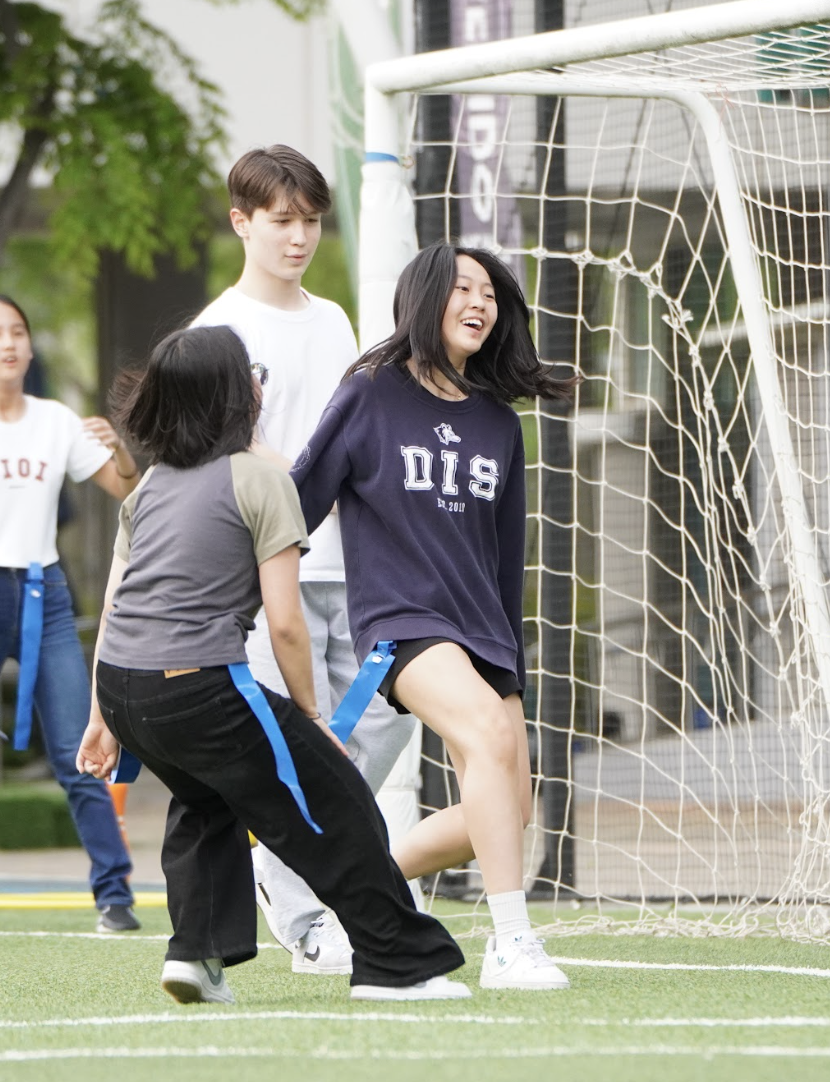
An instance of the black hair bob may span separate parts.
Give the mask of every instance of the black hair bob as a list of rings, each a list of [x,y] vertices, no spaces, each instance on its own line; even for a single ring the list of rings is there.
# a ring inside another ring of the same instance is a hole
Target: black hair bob
[[[110,397],[114,420],[153,463],[161,463],[183,469],[193,468],[221,457],[249,449],[260,408],[260,396],[252,378],[249,359],[245,346],[235,332],[226,326],[181,329],[167,336],[152,351],[146,370],[124,374],[117,382]]]
[[[437,370],[465,395],[476,389],[496,401],[508,404],[520,398],[537,396],[570,400],[579,378],[559,379],[539,358],[530,331],[530,314],[518,282],[510,268],[490,251],[441,243],[423,249],[403,270],[397,283],[393,308],[395,331],[390,337],[368,351],[347,371],[347,376],[364,369],[371,379],[381,367],[390,364],[404,370],[410,357],[414,360],[420,377],[429,378]],[[480,350],[469,357],[463,376],[449,362],[441,337],[442,319],[457,280],[457,256],[469,256],[486,271],[494,288],[498,312],[496,323]]]

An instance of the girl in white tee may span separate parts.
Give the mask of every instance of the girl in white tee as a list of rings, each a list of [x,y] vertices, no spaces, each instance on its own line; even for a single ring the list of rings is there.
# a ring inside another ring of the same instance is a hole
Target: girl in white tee
[[[131,867],[105,783],[75,770],[75,756],[89,714],[90,688],[86,665],[76,630],[69,592],[59,563],[56,542],[59,493],[66,475],[77,481],[91,479],[112,496],[123,500],[140,480],[136,463],[106,418],[82,420],[63,404],[26,395],[22,386],[33,356],[29,323],[22,309],[10,298],[0,294],[0,667],[8,656],[20,660],[22,610],[27,573],[32,563],[43,566],[43,627],[33,694],[46,751],[57,780],[67,793],[70,808],[80,839],[91,859],[90,881],[99,913],[99,931],[126,931],[140,926],[132,912],[133,897],[127,880]]]

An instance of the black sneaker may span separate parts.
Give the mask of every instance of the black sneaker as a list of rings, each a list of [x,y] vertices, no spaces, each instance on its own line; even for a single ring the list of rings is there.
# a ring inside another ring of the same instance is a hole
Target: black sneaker
[[[97,928],[97,932],[122,932],[138,930],[141,926],[130,906],[113,904],[104,907],[99,913]]]

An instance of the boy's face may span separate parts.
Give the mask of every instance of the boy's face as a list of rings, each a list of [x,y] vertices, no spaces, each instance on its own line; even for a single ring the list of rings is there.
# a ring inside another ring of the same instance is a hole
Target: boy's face
[[[321,212],[311,209],[300,196],[291,201],[279,192],[270,208],[257,208],[249,218],[235,207],[230,211],[233,228],[245,243],[246,269],[252,266],[271,277],[286,281],[299,281],[313,258],[321,236]]]

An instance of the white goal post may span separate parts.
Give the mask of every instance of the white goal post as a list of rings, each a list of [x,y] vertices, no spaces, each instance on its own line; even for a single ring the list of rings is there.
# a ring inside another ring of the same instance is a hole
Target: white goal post
[[[526,629],[535,668],[527,700],[538,800],[527,849],[528,885],[556,897],[594,903],[592,926],[633,915],[643,926],[735,934],[769,924],[795,936],[827,935],[830,898],[830,429],[830,0],[739,1],[401,58],[367,68],[359,265],[361,342],[364,348],[389,334],[396,276],[417,248],[427,209],[446,239],[464,239],[464,207],[477,200],[487,244],[508,259],[523,279],[544,360],[573,363],[585,380],[567,417],[538,402],[523,407],[531,507]],[[462,162],[482,157],[482,113],[487,112],[491,187],[469,189]],[[435,95],[453,95],[448,131],[436,134],[425,124],[424,102]],[[564,661],[545,644],[566,642]]]

